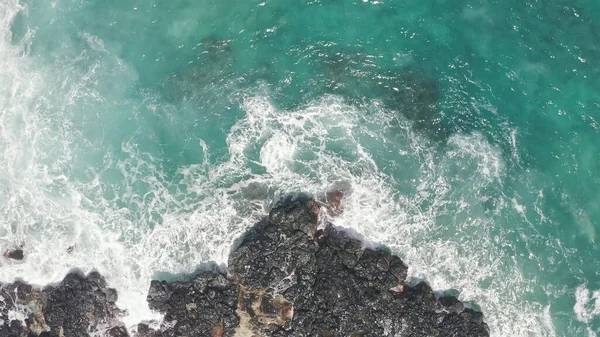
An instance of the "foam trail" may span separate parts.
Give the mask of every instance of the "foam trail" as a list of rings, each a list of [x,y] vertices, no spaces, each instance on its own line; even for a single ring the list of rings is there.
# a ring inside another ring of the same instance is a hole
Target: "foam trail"
[[[573,308],[577,318],[577,320],[585,324],[589,337],[596,337],[598,332],[593,330],[594,329],[590,326],[593,320],[600,316],[600,291],[595,291],[591,292],[584,283],[578,287],[575,291],[576,302]]]
[[[139,267],[122,241],[118,230],[110,230],[127,223],[126,211],[105,203],[101,200],[92,200],[88,191],[100,184],[96,178],[82,183],[69,176],[75,170],[77,154],[72,151],[79,147],[78,131],[73,129],[71,120],[74,112],[69,106],[94,97],[94,89],[85,87],[87,78],[56,85],[57,76],[26,55],[27,38],[16,45],[10,43],[10,28],[13,17],[25,9],[16,1],[5,1],[0,4],[0,25],[2,36],[0,40],[0,148],[0,215],[0,247],[7,249],[22,245],[26,252],[26,259],[21,263],[2,260],[0,267],[0,282],[11,282],[16,276],[35,284],[45,284],[61,280],[68,271],[74,268],[87,272],[94,268],[107,275],[110,283],[120,291],[122,300],[132,302],[125,306],[136,320],[141,317],[157,317],[148,310],[142,296],[128,296],[127,291],[142,294],[147,287],[149,281],[134,273]],[[71,255],[66,250],[72,246],[76,248]]]

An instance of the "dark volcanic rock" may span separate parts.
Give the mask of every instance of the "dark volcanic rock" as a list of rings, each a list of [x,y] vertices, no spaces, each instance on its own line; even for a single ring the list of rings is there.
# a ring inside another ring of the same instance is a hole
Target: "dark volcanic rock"
[[[238,310],[242,322],[250,321],[246,328],[259,335],[286,336],[488,336],[487,326],[482,321],[482,314],[464,308],[459,301],[446,298],[440,303],[430,287],[423,282],[411,288],[404,283],[408,269],[401,260],[384,250],[364,248],[361,242],[330,226],[318,230],[318,208],[313,200],[297,200],[288,202],[272,211],[268,220],[251,229],[237,249],[232,252],[229,259],[230,273],[236,276],[241,293],[260,294],[249,300],[255,301],[250,305],[240,302]],[[286,309],[273,314],[265,304],[265,298],[273,304],[275,297],[286,304]]]
[[[136,337],[200,337],[304,336],[341,337],[421,336],[476,337],[490,335],[481,313],[466,308],[455,296],[444,296],[438,299],[426,282],[412,287],[405,284],[407,267],[401,260],[384,249],[366,248],[362,242],[327,224],[325,208],[312,199],[300,197],[285,201],[271,211],[268,218],[258,223],[239,239],[229,258],[229,275],[213,265],[187,282],[152,281],[147,298],[150,308],[165,315],[157,331],[144,322],[138,325]],[[70,273],[60,285],[40,290],[19,282],[0,286],[0,337],[80,337],[84,336],[129,337],[119,318],[124,314],[114,305],[117,295],[113,289],[107,288],[104,279],[96,272],[85,277]],[[343,195],[332,195],[331,199],[337,203],[328,207],[338,207]],[[21,312],[25,322],[14,319],[10,312]]]
[[[155,310],[165,315],[161,328],[162,334],[154,333],[144,327],[140,331],[140,337],[147,336],[231,336],[234,330],[239,323],[239,319],[236,314],[238,295],[237,286],[215,267],[197,275],[191,282],[178,282],[168,283],[164,281],[152,281],[147,299],[151,309]]]
[[[118,295],[115,290],[107,287],[105,280],[100,274],[93,272],[86,277],[74,273],[68,274],[58,286],[48,286],[41,290],[20,282],[0,286],[0,324],[0,336],[7,337],[37,336],[50,337],[76,337],[89,336],[90,332],[101,332],[106,330],[105,336],[116,337],[129,336],[119,320],[123,313],[114,305]],[[9,312],[20,313],[25,318],[24,322],[9,319]]]
[[[18,248],[19,249],[10,250],[6,251],[3,255],[5,258],[17,260],[23,260],[24,256],[24,252],[22,249]]]

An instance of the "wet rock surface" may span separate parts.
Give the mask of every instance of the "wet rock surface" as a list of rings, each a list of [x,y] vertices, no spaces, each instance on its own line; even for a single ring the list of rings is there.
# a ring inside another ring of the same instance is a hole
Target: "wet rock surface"
[[[260,313],[246,311],[254,320],[251,328],[254,335],[286,336],[488,336],[488,331],[480,313],[464,308],[456,298],[444,298],[443,302],[438,301],[432,289],[424,282],[410,288],[405,283],[408,268],[399,258],[382,249],[365,248],[362,242],[331,226],[318,226],[321,215],[318,205],[313,200],[298,200],[288,202],[272,211],[268,219],[249,231],[238,247],[230,254],[229,263],[230,272],[245,290],[262,293],[264,298],[280,298],[290,305],[285,311],[277,312],[279,321],[262,319],[261,314],[269,310],[263,308]]]
[[[238,298],[238,286],[214,265],[210,269],[198,274],[191,282],[176,282],[168,283],[164,281],[152,281],[147,299],[150,308],[165,315],[159,331],[154,331],[146,326],[138,327],[139,337],[164,336],[231,336],[239,323],[239,319],[236,313]]]
[[[21,248],[17,248],[19,249],[7,250],[3,255],[3,257],[7,259],[19,260],[23,260],[24,258],[24,252]]]
[[[100,274],[93,272],[85,277],[75,273],[68,274],[60,284],[39,289],[20,282],[0,285],[0,336],[7,337],[39,336],[48,337],[88,336],[92,333],[113,337],[124,336],[117,332],[125,330],[120,321],[123,312],[116,307],[117,293],[114,289],[108,288],[104,279]]]
[[[425,282],[412,287],[405,284],[407,265],[383,248],[365,248],[364,243],[327,223],[323,205],[307,197],[283,202],[272,210],[267,218],[257,224],[238,240],[230,255],[228,273],[213,264],[191,280],[175,282],[152,281],[147,298],[150,308],[163,314],[165,319],[159,324],[140,323],[134,335],[140,337],[177,336],[243,337],[250,336],[453,336],[489,336],[488,330],[481,313],[467,308],[456,297],[446,296],[439,298]],[[62,337],[99,336],[122,337],[130,335],[121,322],[122,312],[114,305],[117,295],[96,272],[85,277],[70,273],[58,286],[39,289],[17,282],[0,286],[0,336],[27,336]]]

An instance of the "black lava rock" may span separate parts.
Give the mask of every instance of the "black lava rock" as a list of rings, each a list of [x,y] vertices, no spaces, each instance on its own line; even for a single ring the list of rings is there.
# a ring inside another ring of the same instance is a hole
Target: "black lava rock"
[[[24,256],[24,252],[22,249],[18,248],[19,249],[9,250],[4,253],[4,257],[9,259],[18,260],[23,260]]]
[[[236,313],[238,298],[237,285],[215,266],[199,274],[190,282],[178,282],[168,283],[164,281],[152,281],[147,299],[151,309],[155,310],[165,315],[161,328],[162,335],[153,332],[146,326],[138,327],[139,337],[150,336],[231,336],[239,323],[239,319]]]
[[[213,264],[189,281],[152,281],[147,298],[150,308],[163,314],[164,318],[156,331],[147,322],[138,324],[136,337],[207,337],[277,336],[366,337],[418,336],[477,337],[489,336],[487,325],[483,321],[483,314],[467,308],[454,296],[438,297],[424,281],[412,287],[405,284],[407,266],[385,248],[365,248],[363,242],[328,224],[319,204],[311,198],[287,199],[273,209],[265,220],[258,223],[239,239],[230,255],[228,274]],[[104,278],[97,273],[90,273],[87,277],[70,273],[59,285],[39,289],[20,282],[0,285],[0,337],[83,337],[87,336],[130,337],[121,320],[124,313],[116,307],[117,292],[107,287]],[[9,312],[20,312],[25,321],[9,319]]]
[[[102,331],[108,327],[105,337],[128,337],[129,335],[120,321],[123,312],[116,307],[117,294],[114,289],[108,288],[103,277],[96,272],[92,272],[87,277],[74,273],[69,273],[58,286],[50,286],[40,289],[18,282],[10,284],[0,285],[0,323],[0,336],[15,337],[32,336],[55,337],[77,337],[88,336],[92,333]],[[8,319],[9,311],[21,313],[25,318],[24,322]]]
[[[250,323],[245,329],[259,335],[282,336],[437,336],[489,336],[488,329],[480,314],[465,308],[456,298],[439,302],[431,288],[424,282],[410,288],[405,282],[407,268],[401,260],[384,249],[365,249],[362,242],[331,226],[319,229],[317,225],[320,215],[319,208],[313,200],[296,200],[287,202],[271,211],[269,219],[252,229],[235,250],[230,253],[229,268],[239,284],[241,301],[238,306],[238,314],[243,322],[245,315]]]

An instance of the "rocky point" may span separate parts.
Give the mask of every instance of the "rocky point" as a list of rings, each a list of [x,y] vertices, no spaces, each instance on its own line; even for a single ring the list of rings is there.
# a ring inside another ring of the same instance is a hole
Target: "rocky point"
[[[94,272],[86,276],[75,273],[70,274],[58,285],[40,289],[20,282],[0,285],[0,337],[75,337],[90,336],[123,337],[127,336],[150,337],[208,336],[212,337],[287,336],[356,337],[429,336],[468,337],[489,336],[487,325],[483,321],[483,313],[467,308],[455,296],[438,297],[428,285],[422,282],[412,286],[406,284],[407,266],[397,257],[384,248],[367,248],[362,241],[327,223],[327,214],[339,212],[341,196],[335,193],[328,198],[336,201],[327,206],[305,196],[290,197],[278,204],[263,221],[259,222],[237,241],[230,254],[227,271],[213,264],[189,281],[168,282],[152,280],[147,298],[150,308],[164,315],[162,322],[141,322],[130,335],[121,320],[125,313],[116,307],[117,292],[107,286],[102,276]]]

